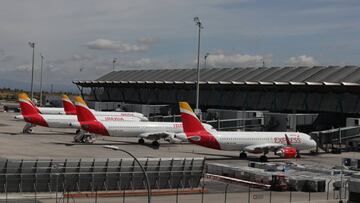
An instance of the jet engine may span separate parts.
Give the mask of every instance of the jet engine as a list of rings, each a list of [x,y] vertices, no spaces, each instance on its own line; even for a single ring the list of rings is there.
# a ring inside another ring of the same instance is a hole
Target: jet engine
[[[165,138],[163,139],[166,141],[170,143],[174,143],[172,144],[177,143],[181,143],[182,141],[176,138],[175,139],[175,134],[171,134]]]
[[[282,148],[277,151],[276,152],[275,154],[283,158],[295,158],[297,154],[297,152],[296,148],[292,147],[285,147],[283,148]]]
[[[174,134],[171,136],[174,141],[181,142],[188,142],[188,139],[185,133],[178,133]]]

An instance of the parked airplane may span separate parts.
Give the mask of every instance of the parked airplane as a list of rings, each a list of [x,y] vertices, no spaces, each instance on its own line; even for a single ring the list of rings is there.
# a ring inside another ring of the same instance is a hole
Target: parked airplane
[[[71,101],[67,95],[63,95],[62,98],[63,104],[67,105],[65,106],[70,106],[66,109],[61,107],[38,107],[32,102],[30,98],[29,99],[29,100],[38,111],[39,113],[44,114],[54,114],[71,115],[76,115],[76,110],[73,105]],[[27,93],[23,93],[21,94],[25,94]],[[72,106],[74,107],[71,107]]]
[[[80,127],[84,130],[91,133],[98,134],[106,136],[127,137],[138,137],[139,139],[138,143],[142,144],[145,142],[144,139],[153,140],[152,145],[158,148],[160,139],[172,139],[176,133],[184,132],[183,131],[182,123],[170,122],[117,122],[119,123],[102,121],[96,118],[93,113],[88,107],[84,101],[81,97],[75,97],[75,104],[77,111],[78,123],[72,123],[72,125],[76,125],[80,124],[79,128]]]
[[[76,109],[74,105],[71,101],[67,95],[63,95],[62,98],[63,108],[51,107],[37,107],[31,100],[26,93],[19,93],[22,95],[23,99],[25,99],[30,103],[31,103],[36,110],[41,114],[58,115],[58,114],[65,115],[76,115]],[[24,119],[23,115],[17,115],[13,117],[17,120],[24,120]]]
[[[177,134],[176,137],[180,139],[186,139],[195,144],[214,149],[230,151],[241,151],[240,158],[246,158],[247,156],[246,152],[258,154],[263,152],[263,155],[259,159],[264,162],[267,161],[266,154],[272,151],[277,155],[284,158],[293,158],[300,155],[297,153],[301,150],[310,149],[316,147],[316,142],[307,134],[296,132],[230,132],[211,130],[204,128],[200,121],[196,116],[187,102],[179,102],[180,109],[184,132],[183,134]]]
[[[107,111],[96,111],[92,109],[89,110],[92,111],[95,116],[113,116],[130,117],[134,117],[138,118],[142,121],[148,121],[148,118],[143,115],[143,114],[136,112],[125,112]],[[73,104],[69,98],[65,94],[62,100],[65,112],[76,112],[72,115],[76,115],[77,114],[75,105]],[[67,97],[64,99],[65,95]]]
[[[105,112],[100,111],[96,111],[92,109],[91,110],[95,116],[107,116],[108,121],[109,120],[113,118],[118,119],[115,117],[134,117],[140,119],[140,121],[148,121],[148,118],[143,115],[143,114],[136,112],[117,112],[103,111]],[[58,114],[75,115],[77,114],[75,105],[72,102],[67,95],[63,95],[62,98],[63,108],[63,112],[65,113],[60,113]],[[24,95],[23,98],[26,98],[30,104],[31,103],[34,107],[35,109],[39,109],[31,100],[26,93],[20,93]],[[16,115],[14,118],[17,120],[24,120],[23,116],[21,115]],[[45,113],[41,113],[40,109],[38,112],[42,114],[47,114]],[[128,118],[130,119],[125,119],[128,120],[133,120],[132,118]],[[49,109],[54,109],[52,108],[46,108]],[[135,119],[136,122],[138,120],[136,119]],[[45,112],[47,111],[42,111]]]
[[[23,118],[27,123],[22,131],[25,133],[30,133],[33,127],[37,125],[45,127],[64,128],[74,127],[75,128],[80,129],[79,127],[75,127],[70,125],[72,123],[77,122],[77,115],[58,115],[40,114],[36,107],[33,104],[27,95],[22,93],[18,95],[19,97],[19,102],[21,111]],[[96,116],[96,118],[102,121],[109,121],[113,122],[128,121],[138,122],[141,120],[137,117],[123,116]]]

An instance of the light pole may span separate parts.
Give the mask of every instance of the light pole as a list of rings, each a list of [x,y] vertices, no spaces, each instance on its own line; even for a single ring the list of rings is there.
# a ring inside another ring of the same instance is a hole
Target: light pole
[[[115,71],[115,65],[117,58],[113,58],[113,62],[112,60],[113,66],[113,71]]]
[[[194,21],[198,27],[198,43],[197,60],[197,79],[196,96],[196,107],[195,112],[198,116],[200,115],[199,102],[199,91],[200,73],[200,41],[200,37],[201,29],[205,28],[203,27],[201,22],[199,18],[200,17],[194,17]]]
[[[40,106],[42,106],[42,98],[43,94],[42,96],[43,90],[42,92],[43,80],[43,66],[44,56],[41,54],[40,53],[41,59],[41,67],[40,82]]]
[[[30,47],[33,49],[32,58],[32,67],[31,82],[31,99],[33,102],[33,90],[34,86],[33,81],[34,83],[33,79],[34,81],[34,57],[35,47],[35,43],[33,42],[29,42]]]
[[[204,68],[205,70],[207,66],[207,62],[206,64],[207,61],[207,58],[210,54],[211,53],[206,53],[204,57]]]

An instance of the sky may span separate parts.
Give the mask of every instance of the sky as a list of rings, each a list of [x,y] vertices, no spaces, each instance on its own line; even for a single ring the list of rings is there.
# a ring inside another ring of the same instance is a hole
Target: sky
[[[204,27],[201,31],[201,67],[206,53],[210,54],[207,59],[207,68],[240,67],[261,67],[264,60],[266,67],[276,66],[353,65],[360,65],[360,0],[303,0],[299,1],[279,0],[150,0],[59,0],[55,1],[43,0],[2,0],[0,10],[0,80],[6,81],[29,82],[31,78],[32,49],[28,43],[35,42],[35,82],[40,78],[40,54],[44,55],[44,85],[69,85],[74,80],[92,80],[112,71],[113,59],[117,58],[115,65],[116,70],[156,69],[173,68],[195,68],[197,53],[197,28],[192,18],[198,16]]]

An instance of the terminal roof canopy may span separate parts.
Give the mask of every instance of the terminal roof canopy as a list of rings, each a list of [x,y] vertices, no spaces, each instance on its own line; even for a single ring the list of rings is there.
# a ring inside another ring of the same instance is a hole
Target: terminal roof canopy
[[[201,69],[201,83],[206,84],[224,84],[257,85],[329,85],[336,86],[340,85],[351,86],[360,86],[360,67],[356,66],[346,66],[342,67],[336,66],[322,66],[304,67],[262,67],[256,68],[252,67],[244,68],[215,68]],[[81,86],[93,86],[97,84],[152,84],[195,84],[196,80],[196,69],[158,69],[156,70],[123,70],[111,72],[95,80],[87,81],[76,80],[72,82]]]

